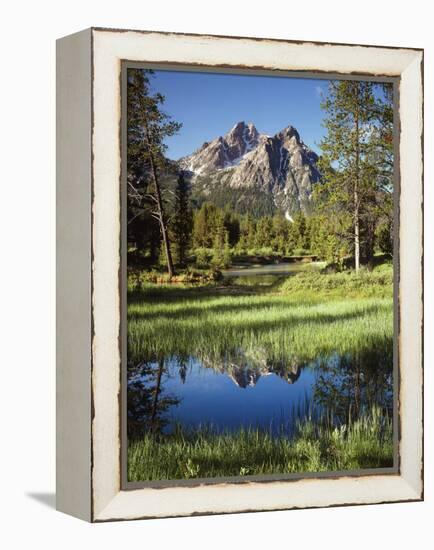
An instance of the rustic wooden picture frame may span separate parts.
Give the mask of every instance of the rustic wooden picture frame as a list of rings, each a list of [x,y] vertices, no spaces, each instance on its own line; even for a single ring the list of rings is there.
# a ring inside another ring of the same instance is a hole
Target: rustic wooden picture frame
[[[100,521],[252,511],[419,500],[423,499],[423,366],[422,362],[423,284],[422,262],[423,248],[422,213],[423,201],[423,50],[245,38],[174,34],[94,28],[60,39],[57,48],[57,186],[57,508],[88,521]],[[399,83],[399,288],[399,332],[394,334],[399,351],[399,424],[398,428],[399,465],[393,472],[362,475],[343,475],[235,483],[226,481],[162,487],[125,488],[122,478],[122,388],[121,365],[125,342],[121,330],[121,300],[123,285],[121,259],[121,64],[126,61],[225,70],[283,71],[303,75],[395,78]]]

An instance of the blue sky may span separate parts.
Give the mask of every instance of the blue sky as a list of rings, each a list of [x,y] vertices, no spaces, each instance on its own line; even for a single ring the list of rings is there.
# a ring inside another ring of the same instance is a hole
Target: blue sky
[[[168,138],[166,143],[168,147],[167,157],[177,159],[192,152],[201,146],[204,141],[209,141],[229,131],[237,121],[253,122],[260,132],[273,135],[289,124],[297,128],[303,141],[314,150],[318,151],[318,144],[324,134],[324,129],[321,124],[323,113],[320,107],[321,97],[321,90],[327,91],[327,80],[266,76],[255,76],[158,70],[151,79],[151,90],[159,92],[166,96],[164,111],[183,125],[178,135]]]

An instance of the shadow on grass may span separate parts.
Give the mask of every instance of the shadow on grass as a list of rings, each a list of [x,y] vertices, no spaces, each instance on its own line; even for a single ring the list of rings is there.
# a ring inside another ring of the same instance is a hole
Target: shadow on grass
[[[202,307],[189,305],[185,309],[165,311],[155,309],[149,312],[143,311],[128,313],[128,321],[154,321],[167,319],[168,322],[202,317],[211,318],[219,314],[237,313],[244,311],[250,311],[258,315],[274,308],[279,308],[281,313],[285,315],[280,306],[285,304],[283,300],[281,305],[277,300],[269,300],[250,304],[246,303],[232,304],[217,303],[208,307],[205,302]],[[390,304],[374,304],[367,306],[362,306],[361,310],[348,313],[319,313],[314,310],[308,309],[304,315],[298,315],[292,312],[283,320],[273,319],[269,321],[243,321],[242,329],[269,329],[271,325],[277,328],[287,327],[292,328],[300,324],[307,323],[321,324],[355,319],[362,316],[390,311]],[[289,305],[288,310],[302,306],[309,308],[318,304],[296,302]],[[238,325],[239,321],[234,320],[234,325]]]
[[[299,361],[308,362],[335,353],[338,348],[341,353],[349,353],[362,352],[368,349],[383,349],[385,354],[392,346],[393,338],[386,335],[363,335],[348,344],[340,346],[340,339],[330,338],[333,333],[339,334],[342,323],[346,323],[356,320],[360,315],[348,313],[344,315],[322,315],[317,318],[309,319],[302,317],[296,319],[246,321],[241,326],[236,322],[221,324],[223,333],[219,334],[219,326],[211,323],[193,325],[183,325],[176,322],[169,326],[156,329],[163,332],[162,340],[154,342],[156,347],[150,348],[148,339],[134,339],[134,342],[129,340],[128,355],[132,361],[137,362],[148,360],[154,356],[187,355],[211,355],[225,353],[248,344],[257,340],[257,345],[261,345],[269,351],[270,358],[280,358],[286,348],[285,357],[291,356],[290,350],[294,351],[294,346],[282,342],[283,334],[304,325],[306,330],[301,334],[305,338],[313,339],[313,345],[310,340],[303,346],[298,345],[297,357]],[[316,333],[327,324],[327,337],[318,339]],[[267,335],[266,340],[259,344],[262,332]]]
[[[252,296],[262,294],[261,286],[235,285],[221,285],[211,284],[207,285],[186,287],[172,286],[157,286],[147,289],[130,291],[128,294],[128,302],[131,304],[144,302],[149,303],[164,301],[164,303],[168,303],[177,302],[181,300],[195,300],[214,299],[218,297],[231,296]]]
[[[217,283],[212,283],[201,285],[186,286],[182,287],[178,285],[156,285],[140,290],[129,291],[128,296],[129,303],[141,302],[144,301],[148,302],[159,301],[163,298],[165,302],[179,301],[179,299],[197,299],[212,298],[227,296],[250,296],[266,294],[276,291],[280,286],[288,277],[288,275],[275,276],[275,280],[269,284],[239,284],[229,281]]]

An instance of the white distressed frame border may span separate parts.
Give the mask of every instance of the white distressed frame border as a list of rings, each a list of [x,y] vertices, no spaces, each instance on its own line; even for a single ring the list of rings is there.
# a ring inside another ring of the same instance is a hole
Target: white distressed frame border
[[[423,54],[422,50],[293,42],[150,32],[91,29],[85,39],[89,39],[92,68],[92,208],[92,309],[93,329],[91,365],[92,409],[89,511],[74,510],[70,505],[69,512],[92,521],[100,521],[293,508],[419,500],[423,499],[423,468],[422,261],[423,246],[422,239],[423,172],[422,155],[423,119]],[[120,349],[119,345],[120,309],[119,279],[120,259],[120,128],[121,106],[120,72],[122,60],[158,63],[176,63],[260,68],[264,69],[392,76],[400,77],[400,275],[399,291],[400,311],[399,357],[400,383],[400,474],[320,479],[316,478],[260,483],[202,485],[193,487],[147,488],[121,491],[119,398],[120,392]]]

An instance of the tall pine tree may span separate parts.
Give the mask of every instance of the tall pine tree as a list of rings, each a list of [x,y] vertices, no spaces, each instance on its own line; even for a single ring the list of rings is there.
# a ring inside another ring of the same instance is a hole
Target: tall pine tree
[[[192,212],[190,205],[190,185],[181,171],[178,176],[175,192],[174,215],[172,225],[172,229],[175,259],[180,265],[185,265],[186,261],[187,252],[190,245],[193,221]]]
[[[364,249],[366,256],[372,255],[373,244],[372,239],[376,222],[374,210],[378,201],[379,181],[379,166],[385,162],[385,155],[378,143],[378,131],[384,120],[384,107],[378,99],[374,83],[365,81],[330,81],[328,94],[322,105],[326,112],[324,125],[328,133],[321,143],[323,155],[319,164],[323,175],[323,184],[318,187],[318,193],[329,215],[339,218],[340,239],[352,241],[355,270],[359,269]]]
[[[161,182],[161,176],[167,167],[167,161],[164,155],[166,148],[164,142],[165,138],[174,135],[182,127],[179,123],[172,121],[170,117],[161,110],[165,97],[159,93],[151,94],[149,77],[152,71],[140,69],[130,69],[128,73],[127,88],[127,113],[128,127],[127,136],[128,158],[128,173],[127,178],[129,207],[138,210],[138,216],[141,210],[148,208],[151,215],[158,223],[160,230],[167,262],[167,268],[170,277],[174,275],[174,271],[168,231],[167,219]]]

